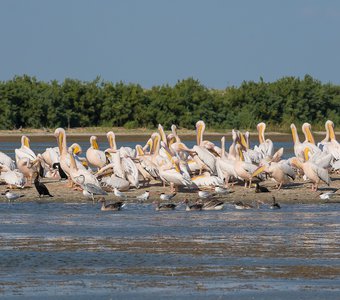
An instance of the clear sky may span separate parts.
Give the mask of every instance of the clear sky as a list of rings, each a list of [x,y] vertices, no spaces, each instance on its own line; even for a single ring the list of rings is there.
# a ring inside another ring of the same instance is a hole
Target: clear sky
[[[284,76],[302,76],[309,74],[323,82],[340,83],[340,1],[322,0],[317,1],[309,0],[232,0],[87,0],[0,0],[0,80],[10,80],[16,75],[28,74],[40,80],[49,81],[55,79],[62,82],[66,77],[87,81],[93,80],[98,76],[107,81],[120,81],[138,83],[146,88],[167,83],[174,85],[178,80],[193,77],[209,88],[224,88],[230,85],[238,85],[244,80],[259,80],[261,75],[265,81],[274,81]]]

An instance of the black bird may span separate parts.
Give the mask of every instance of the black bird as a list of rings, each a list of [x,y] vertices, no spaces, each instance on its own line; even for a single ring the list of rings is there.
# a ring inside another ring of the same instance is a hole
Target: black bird
[[[37,175],[34,180],[34,184],[37,191],[39,193],[39,197],[47,195],[50,197],[53,197],[53,195],[51,195],[45,184],[39,181],[39,173],[36,173]]]
[[[279,203],[277,203],[275,197],[274,196],[272,197],[273,201],[272,206],[271,204],[270,209],[280,209],[281,207]]]
[[[68,179],[68,176],[67,175],[63,170],[60,165],[60,163],[54,163],[52,167],[54,168],[52,169],[57,169],[62,180],[63,179]]]
[[[256,193],[260,193],[271,192],[267,189],[269,188],[264,187],[259,185],[259,183],[256,183],[255,191]]]

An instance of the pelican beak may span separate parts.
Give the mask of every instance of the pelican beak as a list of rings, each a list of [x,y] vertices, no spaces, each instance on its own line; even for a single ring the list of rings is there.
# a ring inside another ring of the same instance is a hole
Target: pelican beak
[[[307,126],[306,129],[307,136],[308,142],[309,142],[315,145],[315,141],[313,136],[312,134],[309,126]]]
[[[62,153],[62,145],[64,137],[63,138],[63,133],[60,132],[58,138],[58,145],[60,153]]]
[[[154,138],[153,142],[152,153],[155,153],[157,145],[159,144],[159,137],[157,134]]]
[[[73,149],[73,153],[76,155],[80,154],[82,151],[80,147],[79,146],[75,146]]]
[[[299,160],[298,158],[294,157],[291,159],[291,164],[300,169],[303,169],[302,164]]]
[[[309,159],[309,155],[310,149],[311,148],[307,147],[304,149],[304,157],[305,161],[308,161]]]
[[[265,124],[262,123],[258,124],[257,128],[258,130],[258,135],[260,144],[265,142],[264,139],[264,125]]]
[[[265,171],[265,166],[262,166],[260,167],[253,172],[251,176],[254,177],[255,177],[261,173]]]
[[[137,155],[140,156],[144,156],[144,152],[141,146],[138,145],[138,147],[136,147]]]
[[[88,168],[88,163],[85,159],[83,162],[82,160],[82,165],[87,168]]]
[[[243,134],[240,132],[240,142],[241,146],[245,148],[246,149],[248,149],[248,145]]]
[[[24,139],[24,146],[27,146],[25,147],[30,148],[29,139],[30,138],[26,137]]]
[[[198,147],[201,143],[202,139],[202,132],[203,126],[200,122],[199,125],[198,123],[196,127],[197,135],[197,142],[196,140]]]
[[[334,129],[331,122],[329,122],[328,125],[329,134],[330,140],[335,140],[335,136]]]
[[[92,141],[92,145],[93,149],[94,149],[98,150],[99,148],[97,141],[95,139]]]

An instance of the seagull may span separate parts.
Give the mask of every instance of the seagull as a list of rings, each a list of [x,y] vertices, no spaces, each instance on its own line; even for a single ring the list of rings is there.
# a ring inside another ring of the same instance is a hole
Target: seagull
[[[198,196],[203,199],[208,199],[214,196],[214,194],[213,194],[208,191],[198,191]]]
[[[270,209],[280,209],[281,207],[279,203],[277,203],[275,197],[273,196],[272,198],[273,202],[271,206],[270,205]]]
[[[122,192],[121,192],[116,188],[114,188],[114,194],[115,196],[123,199],[127,199],[127,195]]]
[[[143,194],[136,196],[136,199],[140,201],[138,202],[143,202],[149,199],[150,193],[148,190],[143,193]]]
[[[218,186],[215,187],[215,192],[218,194],[222,195],[227,194],[232,192],[232,191],[226,188]]]
[[[328,200],[334,198],[336,196],[340,195],[340,194],[336,194],[336,192],[332,191],[328,192],[322,193],[318,196],[323,200]]]
[[[176,193],[171,194],[167,194],[161,193],[160,195],[160,199],[164,201],[170,201],[174,196],[175,198]]]
[[[19,198],[24,197],[24,195],[20,195],[9,191],[10,190],[7,190],[3,193],[2,194],[3,196],[4,194],[8,201],[10,201],[15,200]]]

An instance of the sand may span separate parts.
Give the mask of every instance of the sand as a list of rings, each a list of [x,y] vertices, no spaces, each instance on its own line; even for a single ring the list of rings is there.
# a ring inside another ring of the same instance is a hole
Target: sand
[[[306,182],[301,179],[297,179],[278,191],[275,187],[275,183],[270,180],[261,182],[261,186],[267,187],[270,191],[269,193],[255,193],[255,188],[246,188],[240,183],[230,187],[232,193],[221,196],[214,196],[228,203],[232,203],[240,200],[250,204],[257,200],[261,201],[266,205],[271,204],[273,195],[280,204],[286,203],[293,204],[305,204],[309,203],[318,204],[322,204],[326,202],[340,203],[340,195],[330,200],[323,200],[318,196],[322,193],[329,191],[335,191],[340,188],[340,176],[336,174],[331,175],[332,180],[329,187],[325,184],[320,184],[318,192],[311,192],[311,182]],[[58,181],[45,178],[41,181],[45,183],[53,197],[46,196],[39,198],[35,187],[27,187],[23,189],[16,189],[12,191],[25,196],[15,201],[26,202],[26,201],[53,202],[87,202],[92,205],[92,201],[84,197],[81,191],[75,190],[71,188],[67,187],[67,181]],[[135,197],[141,194],[146,190],[150,190],[150,199],[144,203],[151,203],[159,198],[159,193],[170,193],[170,186],[163,187],[161,183],[154,181],[148,186],[137,189],[131,189],[124,193],[129,196],[127,202],[138,202]],[[198,198],[197,191],[190,191],[186,189],[179,189],[178,193],[173,199],[174,203],[183,202],[186,198],[193,202]],[[112,192],[105,196],[108,202],[119,200]],[[1,185],[0,190],[2,194],[6,189],[6,185]],[[1,196],[0,202],[7,202],[6,196]],[[96,199],[100,198],[97,195]]]

